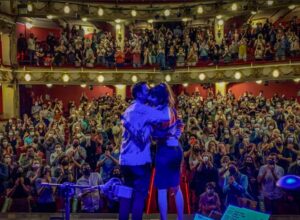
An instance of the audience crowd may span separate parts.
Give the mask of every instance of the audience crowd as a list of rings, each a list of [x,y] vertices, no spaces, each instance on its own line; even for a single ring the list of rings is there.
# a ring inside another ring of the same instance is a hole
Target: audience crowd
[[[229,204],[236,205],[274,214],[300,214],[299,204],[300,198],[298,194],[283,191],[276,186],[276,181],[285,174],[300,175],[300,151],[299,147],[300,121],[300,106],[296,99],[288,99],[283,95],[276,94],[270,99],[265,98],[262,91],[257,97],[250,93],[237,97],[230,91],[224,96],[209,91],[205,99],[197,91],[192,95],[180,94],[177,98],[178,116],[182,118],[185,124],[184,131],[180,139],[184,152],[184,160],[182,172],[182,182],[189,184],[189,194],[191,210],[206,215],[223,212]],[[43,187],[42,183],[57,183],[72,182],[81,185],[97,185],[104,183],[112,177],[122,178],[118,162],[122,130],[120,116],[131,100],[124,101],[118,96],[103,96],[92,100],[82,95],[79,106],[71,101],[65,106],[59,99],[53,99],[48,96],[35,99],[32,108],[31,113],[20,118],[11,118],[3,127],[0,132],[0,178],[1,212],[16,211],[25,211],[52,212],[61,210],[63,201],[62,192],[56,188]],[[77,190],[72,201],[72,210],[84,212],[116,212],[119,204],[104,197],[96,190]],[[155,155],[155,142],[152,146]]]
[[[50,32],[45,42],[42,42],[31,33],[27,39],[21,33],[18,39],[17,45],[20,64],[27,64],[39,66],[60,66],[67,65],[79,67],[90,67],[99,66],[116,67],[133,66],[134,68],[154,65],[159,66],[162,70],[185,66],[230,64],[234,62],[259,61],[267,61],[292,59],[300,55],[299,39],[300,35],[300,30],[296,16],[287,24],[273,24],[268,20],[264,23],[259,23],[254,26],[248,23],[240,27],[233,26],[226,30],[223,39],[217,41],[215,36],[213,27],[194,27],[182,26],[170,27],[163,25],[154,28],[134,31],[129,28],[128,35],[125,39],[123,49],[121,49],[112,33],[107,31],[95,30],[88,38],[82,26],[71,26],[67,25],[59,37]]]

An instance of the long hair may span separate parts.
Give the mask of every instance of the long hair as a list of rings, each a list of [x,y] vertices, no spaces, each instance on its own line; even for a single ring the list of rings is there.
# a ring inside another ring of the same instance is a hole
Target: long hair
[[[175,106],[175,102],[173,92],[169,85],[165,83],[160,83],[151,89],[150,92],[151,96],[157,97],[159,101],[158,101],[160,105],[167,105],[171,108],[174,108]]]

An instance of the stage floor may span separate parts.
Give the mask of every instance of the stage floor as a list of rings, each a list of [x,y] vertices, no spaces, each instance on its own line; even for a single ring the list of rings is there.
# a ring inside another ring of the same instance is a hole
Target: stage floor
[[[5,214],[0,214],[0,220],[52,220],[60,220],[59,217],[62,217],[61,213],[9,213]],[[90,214],[84,213],[78,213],[74,214],[71,214],[71,220],[114,220],[118,219],[118,215],[113,213],[94,213]],[[148,215],[144,214],[143,219],[146,220],[159,220],[159,214],[154,214]],[[191,220],[193,219],[193,215],[186,215],[184,219],[185,220]],[[176,215],[170,215],[168,217],[169,220],[176,220]]]
[[[62,220],[58,218],[52,218],[55,217],[61,217],[61,213],[8,213],[6,214],[0,214],[0,220],[54,220]],[[71,215],[71,220],[114,220],[118,219],[118,214],[104,213],[89,214],[83,213],[77,213]],[[269,219],[271,220],[300,220],[300,216],[289,216],[284,215],[280,216],[273,216]],[[149,215],[144,215],[143,219],[146,220],[159,220],[159,214],[153,214]],[[184,220],[193,220],[194,216],[195,215],[185,215],[185,216]],[[176,220],[176,215],[172,214],[168,216],[168,220]]]

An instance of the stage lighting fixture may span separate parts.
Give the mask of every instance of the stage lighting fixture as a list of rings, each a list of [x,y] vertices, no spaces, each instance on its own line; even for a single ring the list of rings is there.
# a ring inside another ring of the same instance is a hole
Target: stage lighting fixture
[[[262,84],[263,81],[261,80],[257,80],[256,83],[258,84]]]
[[[131,13],[132,17],[136,17],[137,15],[137,11],[135,10],[131,10]]]
[[[152,24],[153,23],[153,19],[149,19],[148,22],[148,23]]]
[[[25,74],[24,78],[26,79],[24,80],[28,82],[31,81],[31,76],[28,72],[27,74]]]
[[[216,17],[217,19],[221,19],[222,17],[222,15],[217,15]]]
[[[267,0],[267,4],[268,6],[272,6],[274,2],[273,0]]]
[[[272,75],[274,78],[278,78],[280,74],[279,70],[278,69],[274,69],[276,70],[273,70]]]
[[[121,19],[115,19],[115,21],[117,24],[121,22]]]
[[[51,84],[46,84],[47,87],[50,88],[54,85]]]
[[[205,80],[206,76],[204,73],[200,73],[199,76],[198,76],[201,81]]]
[[[290,5],[287,7],[291,10],[295,9],[296,7],[296,5]]]
[[[251,11],[252,16],[253,15],[256,15],[258,13],[255,11]]]
[[[28,12],[32,12],[33,10],[33,4],[30,2],[28,2],[27,6],[27,10]]]
[[[287,190],[293,191],[294,190],[299,190],[300,188],[300,177],[295,175],[287,175],[282,177],[276,182],[276,186],[282,189]]]
[[[99,75],[97,78],[98,82],[100,83],[104,82],[104,78],[105,79],[103,75]]]
[[[49,14],[48,16],[47,14],[47,19],[51,20],[52,18],[53,20],[53,15]]]
[[[186,83],[181,84],[184,86],[182,87],[188,87],[188,85],[190,84]]]
[[[67,82],[71,79],[70,78],[68,74],[64,74],[62,78],[63,80],[63,82]]]
[[[138,79],[136,75],[133,75],[131,78],[132,82],[136,83]]]
[[[167,9],[164,11],[164,15],[167,17],[170,16],[170,12],[171,13],[169,9]]]
[[[197,10],[198,15],[199,14],[202,14],[204,11],[202,6],[199,6]]]
[[[83,88],[87,88],[85,87],[88,85],[84,84],[79,85]]]
[[[103,16],[104,12],[104,10],[100,7],[98,10],[98,14],[99,16]]]
[[[81,19],[83,22],[87,22],[87,19],[88,18],[84,17]]]
[[[231,7],[232,12],[233,11],[235,11],[239,8],[238,7],[237,3],[233,3]]]
[[[171,76],[169,74],[165,76],[165,78],[166,82],[170,82],[171,80]]]
[[[234,75],[234,78],[237,80],[241,79],[242,75],[241,72],[237,71]]]
[[[65,14],[69,14],[70,12],[70,8],[67,2],[64,7],[64,9],[63,9]]]

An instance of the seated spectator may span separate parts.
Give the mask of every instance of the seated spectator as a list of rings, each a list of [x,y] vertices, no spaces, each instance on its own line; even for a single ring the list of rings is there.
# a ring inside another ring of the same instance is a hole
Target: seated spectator
[[[264,59],[270,61],[268,60],[273,60],[273,55],[274,57],[273,53],[273,49],[272,51],[271,44],[269,43],[267,43],[265,48],[264,55]]]
[[[202,215],[209,216],[214,212],[220,213],[221,209],[221,204],[220,199],[218,195],[215,191],[215,188],[216,186],[214,182],[210,182],[206,184],[206,191],[200,195],[199,204],[199,211]]]
[[[53,58],[50,53],[47,53],[47,54],[44,60],[44,66],[52,66],[53,60]]]
[[[81,203],[81,212],[89,212],[87,213],[95,212],[99,212],[102,207],[102,202],[100,197],[100,193],[98,189],[99,188],[91,189],[81,189],[77,188],[76,191],[77,198],[80,199]],[[103,184],[103,182],[99,174],[95,172],[91,172],[91,169],[89,164],[85,163],[83,163],[81,169],[82,176],[77,180],[77,185],[89,186],[94,187],[92,186],[97,186]]]

